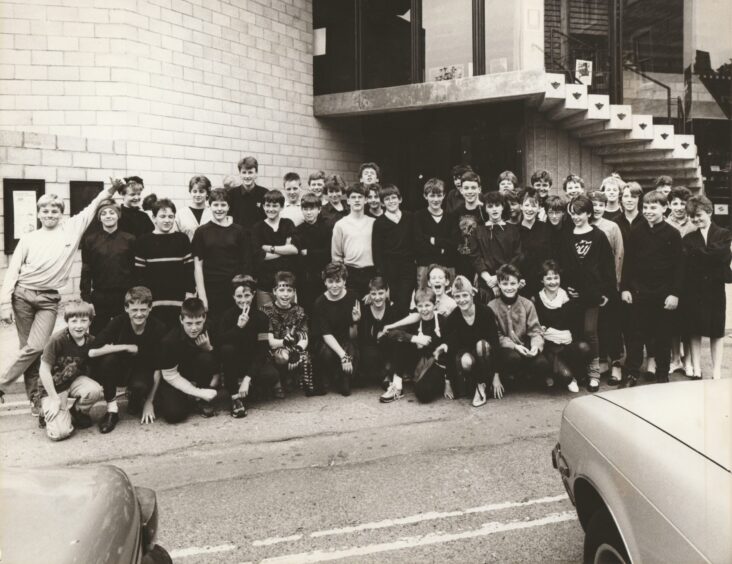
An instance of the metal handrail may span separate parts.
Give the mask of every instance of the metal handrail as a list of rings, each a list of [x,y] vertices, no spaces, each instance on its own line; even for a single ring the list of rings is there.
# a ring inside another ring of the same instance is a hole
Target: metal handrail
[[[676,103],[677,101],[677,126],[678,132],[682,134],[686,134],[686,114],[684,104],[684,102],[680,96],[677,96]]]
[[[668,124],[672,123],[671,118],[672,113],[671,88],[664,83],[638,70],[631,65],[627,63],[623,63],[623,68],[637,74],[645,79],[658,85],[666,90],[667,98],[667,114]]]
[[[572,82],[579,84],[583,84],[575,75],[574,70],[567,67],[564,60],[557,61],[554,56],[555,34],[566,39],[568,41],[584,48],[591,53],[591,55],[596,71],[599,67],[600,55],[601,50],[596,46],[569,35],[554,28],[550,28],[550,61],[562,70],[569,77]]]

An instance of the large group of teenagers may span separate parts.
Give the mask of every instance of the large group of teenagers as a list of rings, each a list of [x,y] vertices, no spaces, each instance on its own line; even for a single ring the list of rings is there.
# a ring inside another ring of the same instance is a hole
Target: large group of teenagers
[[[701,339],[710,337],[713,378],[720,378],[725,320],[725,283],[730,281],[731,233],[712,222],[712,202],[662,176],[650,192],[614,173],[593,190],[578,175],[569,175],[557,190],[548,171],[536,171],[525,188],[509,170],[489,190],[469,165],[455,165],[449,192],[441,179],[431,178],[422,186],[426,207],[414,212],[401,209],[402,195],[394,184],[381,184],[378,164],[363,163],[356,182],[347,185],[339,175],[311,174],[305,187],[297,173],[286,173],[281,191],[257,185],[258,161],[249,156],[238,161],[239,174],[227,176],[216,189],[204,175],[191,178],[186,206],[151,194],[142,200],[143,180],[136,176],[114,180],[79,214],[63,220],[64,200],[50,193],[36,202],[41,228],[21,238],[10,261],[0,296],[1,318],[15,322],[21,347],[0,378],[0,399],[9,384],[23,375],[33,414],[55,441],[93,424],[89,412],[103,398],[107,410],[98,423],[101,433],[110,433],[119,422],[119,387],[126,387],[128,410],[146,424],[158,417],[175,424],[196,412],[211,418],[224,401],[234,418],[245,417],[250,401],[283,397],[300,389],[307,397],[333,390],[347,397],[353,385],[382,385],[379,400],[386,404],[402,398],[407,382],[420,402],[467,397],[476,408],[521,386],[598,390],[603,376],[609,385],[634,386],[642,375],[667,383],[673,370],[701,379]],[[63,287],[70,277],[77,249],[81,248],[80,298],[64,303],[65,328],[53,333]]]

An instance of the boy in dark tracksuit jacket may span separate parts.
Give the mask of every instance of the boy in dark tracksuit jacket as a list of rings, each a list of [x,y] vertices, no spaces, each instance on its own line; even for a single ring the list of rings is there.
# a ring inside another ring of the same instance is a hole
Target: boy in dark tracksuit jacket
[[[324,286],[321,274],[323,269],[330,259],[332,229],[320,215],[321,207],[321,200],[316,194],[306,193],[301,197],[301,207],[305,222],[296,227],[293,242],[298,250],[299,256],[299,263],[296,275],[298,282],[298,301],[303,307],[308,315],[312,315],[312,309],[315,299],[324,292]]]
[[[417,269],[417,282],[419,287],[425,287],[427,283],[429,264],[439,264],[449,268],[453,267],[455,251],[454,241],[451,235],[451,226],[447,214],[442,208],[444,197],[444,184],[441,179],[433,178],[424,183],[424,196],[429,206],[414,213],[414,228]]]
[[[656,382],[668,382],[673,311],[678,307],[678,302],[683,286],[685,264],[680,233],[663,219],[668,204],[666,197],[659,192],[649,192],[643,198],[643,213],[645,220],[631,229],[624,263],[621,283],[622,299],[626,304],[632,304],[632,322],[626,361],[627,378],[625,384],[634,386],[638,377],[642,360],[644,343],[650,342],[656,358]]]

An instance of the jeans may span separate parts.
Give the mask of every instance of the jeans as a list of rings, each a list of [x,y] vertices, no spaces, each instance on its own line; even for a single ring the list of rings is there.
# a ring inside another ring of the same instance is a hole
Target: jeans
[[[88,413],[95,403],[102,399],[103,393],[102,387],[98,383],[86,376],[79,376],[72,381],[68,390],[58,393],[60,404],[60,408],[56,416],[50,422],[46,416],[46,434],[52,441],[59,441],[67,438],[72,434],[74,429],[70,412],[67,403],[67,398],[78,398],[74,408],[81,413]],[[41,400],[42,412],[46,413],[49,400],[47,395]]]
[[[177,423],[185,420],[192,411],[195,405],[195,398],[177,389],[161,378],[154,403],[156,411],[169,423]],[[199,351],[187,364],[178,364],[178,370],[181,375],[199,388],[208,388],[213,375],[218,372],[218,366],[213,352],[205,351]]]
[[[53,331],[56,320],[60,297],[58,291],[38,291],[16,286],[12,298],[12,304],[20,347],[15,357],[10,359],[8,367],[0,376],[0,390],[6,391],[6,387],[25,373],[25,387],[28,398],[35,403],[40,402],[38,386],[40,361],[40,356]]]
[[[146,366],[134,355],[124,352],[118,352],[105,355],[95,359],[95,364],[93,372],[95,380],[101,384],[104,390],[104,399],[108,402],[113,401],[116,396],[116,388],[124,386],[128,387],[129,399],[128,407],[131,413],[137,413],[142,407],[154,384],[154,375],[155,369],[151,366]]]

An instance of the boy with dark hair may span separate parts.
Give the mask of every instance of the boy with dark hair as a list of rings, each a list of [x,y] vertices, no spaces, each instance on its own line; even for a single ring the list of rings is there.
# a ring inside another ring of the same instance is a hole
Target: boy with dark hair
[[[563,189],[568,199],[572,200],[575,197],[581,194],[585,194],[585,183],[582,177],[575,174],[569,174],[565,179],[563,183]]]
[[[668,195],[669,209],[671,210],[666,219],[667,222],[678,230],[682,238],[689,233],[698,229],[691,220],[687,212],[687,203],[691,197],[691,191],[685,187],[681,186],[677,186],[672,189]]]
[[[301,224],[304,220],[301,208],[301,180],[299,175],[295,172],[287,172],[283,179],[283,189],[285,197],[283,209],[281,210],[280,217],[290,219],[296,227]]]
[[[417,269],[417,287],[424,287],[427,281],[427,272],[430,264],[440,264],[453,268],[455,252],[455,246],[451,236],[451,227],[442,206],[445,197],[443,181],[437,178],[431,178],[424,185],[423,195],[428,204],[427,208],[421,209],[414,214],[414,224],[415,246]]]
[[[206,176],[196,175],[189,180],[189,187],[190,203],[176,212],[176,226],[178,230],[186,235],[191,242],[196,229],[201,225],[206,223],[211,220],[211,213],[210,209],[207,205],[212,187],[210,180]],[[223,182],[226,188],[226,182],[229,177],[225,177]]]
[[[80,282],[80,293],[83,300],[93,304],[95,309],[95,316],[90,329],[91,334],[95,335],[115,316],[123,312],[125,291],[133,284],[134,274],[134,254],[135,236],[119,228],[120,208],[111,198],[101,202],[97,211],[97,216],[102,228],[87,233],[82,242],[81,248],[82,266]]]
[[[461,192],[462,175],[468,172],[473,172],[472,168],[469,165],[459,164],[453,166],[451,170],[451,177],[453,184],[453,189],[448,191],[445,200],[445,214],[451,214],[465,201]]]
[[[377,276],[369,281],[369,304],[363,308],[358,330],[359,345],[361,365],[361,373],[365,382],[389,383],[389,376],[393,371],[393,347],[391,342],[384,338],[385,327],[396,320],[397,316],[389,295],[389,287],[387,282],[382,276]]]
[[[250,395],[252,384],[269,389],[274,385],[274,381],[266,381],[267,373],[261,373],[268,353],[268,330],[269,322],[266,315],[256,307],[254,303],[256,292],[256,280],[249,275],[235,275],[231,283],[235,305],[223,314],[219,324],[215,342],[222,365],[224,382],[227,392],[231,398],[231,417],[242,418],[247,415],[247,401]]]
[[[547,359],[543,353],[544,343],[542,330],[534,304],[528,299],[518,294],[519,284],[522,277],[517,268],[510,264],[503,264],[496,273],[500,293],[488,305],[495,317],[498,329],[500,348],[498,355],[500,359],[501,373],[505,375],[534,377],[543,380],[551,375],[551,368]]]
[[[376,219],[384,214],[383,204],[380,196],[380,192],[382,188],[379,184],[367,185],[367,206],[366,215],[367,215]]]
[[[260,310],[264,305],[273,302],[274,275],[279,271],[293,271],[296,265],[295,255],[299,253],[292,241],[295,234],[295,225],[291,220],[280,216],[285,200],[283,194],[277,190],[271,190],[264,196],[264,210],[267,218],[255,224],[252,230],[252,243],[254,259],[254,269],[258,283],[257,304]]]
[[[255,223],[266,218],[263,209],[264,197],[268,190],[256,183],[258,172],[258,163],[256,158],[248,156],[241,159],[238,163],[238,168],[242,183],[240,187],[228,189],[230,208],[230,214],[234,222],[239,225],[246,231],[250,231]]]
[[[632,304],[632,316],[633,320],[626,359],[627,385],[634,386],[640,373],[644,343],[649,340],[656,359],[656,382],[668,382],[670,358],[672,319],[683,287],[685,263],[680,233],[663,219],[668,204],[666,198],[659,190],[645,194],[643,201],[643,215],[645,220],[631,230],[624,263],[621,283],[622,299],[626,304]]]
[[[499,192],[490,192],[485,195],[485,207],[488,219],[484,225],[479,225],[472,237],[470,244],[474,270],[489,290],[491,294],[488,299],[498,295],[498,285],[497,272],[499,267],[505,264],[518,264],[523,260],[520,231],[517,225],[507,223],[503,220],[504,206],[504,198]]]
[[[196,230],[192,243],[192,248],[194,259],[194,275],[198,297],[207,309],[211,320],[222,313],[231,306],[230,281],[235,275],[249,271],[252,251],[250,233],[228,216],[229,208],[229,194],[222,188],[216,188],[211,192],[210,203],[212,221],[201,226]]]
[[[541,289],[541,266],[543,262],[553,256],[551,243],[552,235],[552,229],[550,225],[539,220],[539,214],[542,209],[539,194],[535,189],[530,187],[519,193],[522,212],[522,219],[519,229],[522,253],[521,270],[525,275],[526,284],[521,290],[522,295],[530,297],[536,294]]]
[[[672,177],[666,175],[662,175],[657,177],[654,183],[655,190],[660,191],[667,199],[672,189],[673,183]]]
[[[632,228],[643,221],[643,217],[639,211],[639,203],[643,197],[643,191],[641,187],[637,182],[631,181],[623,186],[621,193],[621,203],[623,210],[622,215],[615,220],[620,227],[623,238],[624,248],[628,249],[630,235]]]
[[[359,168],[359,181],[366,186],[379,183],[380,182],[381,172],[380,168],[375,162],[367,162],[361,164]]]
[[[450,227],[454,244],[457,251],[455,264],[457,273],[465,275],[469,280],[474,277],[475,271],[473,266],[471,240],[478,227],[485,224],[488,218],[481,200],[481,177],[472,171],[467,171],[462,176],[459,189],[464,201],[449,215]]]
[[[47,436],[52,440],[57,441],[68,438],[76,428],[88,428],[93,424],[89,416],[90,409],[103,397],[102,387],[90,377],[90,370],[88,354],[93,338],[88,331],[94,312],[93,306],[83,301],[73,300],[66,304],[64,314],[68,326],[53,334],[44,348],[40,367],[42,420],[38,422],[42,427],[45,423]],[[78,399],[76,404],[68,408],[70,398]]]
[[[207,317],[204,303],[199,298],[187,298],[181,306],[180,325],[165,336],[160,345],[160,354],[156,368],[161,369],[162,377],[157,394],[156,408],[161,416],[169,423],[178,423],[187,418],[195,406],[201,415],[206,418],[214,416],[215,412],[211,403],[217,396],[216,390],[211,388],[212,377],[218,372],[218,365],[214,356],[206,322]]]
[[[31,414],[37,416],[40,412],[40,401],[38,386],[38,374],[39,358],[48,339],[53,332],[60,300],[59,290],[65,286],[71,272],[75,257],[85,231],[93,221],[97,207],[101,201],[111,197],[123,181],[111,178],[111,184],[106,190],[102,190],[86,208],[76,216],[63,220],[64,202],[57,194],[45,194],[37,200],[37,215],[42,227],[21,237],[8,264],[0,292],[0,320],[7,322],[15,322],[20,347],[16,355],[10,359],[0,377],[0,403],[3,403],[4,388],[16,380],[24,373],[26,394],[32,405]]]
[[[327,264],[322,274],[326,289],[325,293],[318,298],[314,304],[312,328],[315,345],[316,373],[320,375],[329,374],[332,379],[331,385],[337,383],[341,395],[348,396],[351,392],[351,381],[358,370],[359,362],[359,351],[356,345],[357,325],[361,318],[360,300],[357,294],[346,288],[346,280],[349,274],[345,265],[339,262]]]
[[[309,342],[308,334],[307,317],[303,308],[293,303],[295,296],[295,276],[290,272],[277,272],[274,277],[274,302],[262,306],[262,311],[268,319],[268,332],[269,354],[261,371],[267,381],[273,383],[273,393],[276,398],[281,399],[285,397],[283,382],[293,376],[308,396],[315,395],[316,392],[310,355],[307,350]]]
[[[315,193],[307,193],[302,196],[301,204],[304,218],[304,222],[296,227],[293,241],[299,253],[299,278],[298,299],[308,315],[312,315],[312,307],[316,298],[323,293],[324,289],[321,274],[324,267],[330,261],[331,243],[331,230],[324,220],[320,216],[321,200]]]
[[[140,209],[141,201],[141,193],[144,189],[143,179],[138,176],[131,176],[124,178],[124,185],[119,188],[119,192],[123,197],[118,226],[121,231],[128,233],[136,237],[152,231],[154,227],[149,215]]]
[[[532,174],[530,179],[531,187],[535,189],[537,192],[541,206],[544,207],[546,200],[549,196],[550,191],[553,184],[553,179],[550,173],[545,170],[537,170]]]
[[[327,203],[322,208],[321,215],[323,219],[329,226],[332,229],[336,222],[342,218],[347,216],[349,212],[348,208],[342,201],[345,186],[339,182],[335,176],[327,179],[325,185],[325,192]]]
[[[132,414],[141,416],[141,423],[152,423],[155,418],[154,399],[160,380],[160,373],[156,368],[156,362],[162,341],[168,330],[162,321],[150,316],[153,297],[149,289],[142,286],[136,286],[127,291],[124,300],[125,313],[116,316],[102,329],[89,352],[89,357],[95,360],[95,372],[104,389],[104,398],[107,403],[107,413],[99,424],[100,431],[105,434],[113,431],[119,420],[116,390],[117,386],[127,386],[129,399],[128,411]]]
[[[350,185],[348,191],[348,203],[350,210],[349,215],[336,222],[333,232],[331,246],[331,255],[333,262],[342,262],[348,270],[349,286],[360,298],[368,292],[368,282],[377,273],[374,264],[372,246],[374,219],[365,215],[365,188],[361,183]]]
[[[547,219],[546,224],[550,226],[552,257],[557,258],[559,254],[564,230],[571,228],[571,221],[565,219],[567,207],[569,202],[564,195],[551,195],[547,197],[544,205],[546,210]]]
[[[375,220],[373,227],[372,248],[374,263],[377,273],[384,276],[390,289],[392,299],[398,314],[403,315],[408,311],[410,297],[414,287],[416,278],[414,221],[412,213],[400,210],[402,199],[399,189],[394,185],[387,185],[380,191],[380,196],[385,208],[384,214]]]
[[[156,229],[151,233],[142,235],[135,243],[135,270],[140,284],[149,288],[152,293],[152,315],[163,322],[168,329],[175,327],[182,302],[188,294],[192,294],[195,288],[193,258],[190,240],[183,232],[173,232],[176,222],[176,208],[174,203],[166,198],[157,201],[153,208],[153,219]]]

